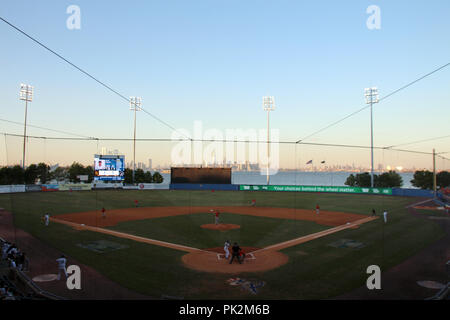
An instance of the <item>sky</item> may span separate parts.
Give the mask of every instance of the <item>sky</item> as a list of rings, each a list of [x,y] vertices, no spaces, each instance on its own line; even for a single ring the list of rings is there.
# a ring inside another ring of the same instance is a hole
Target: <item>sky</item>
[[[418,1],[382,1],[378,0],[324,1],[134,1],[115,3],[108,1],[15,1],[0,2],[0,16],[12,23],[125,96],[141,96],[146,110],[174,127],[192,133],[195,121],[201,121],[204,130],[250,129],[255,130],[266,129],[267,116],[262,107],[262,96],[275,96],[276,108],[270,115],[270,128],[278,130],[281,141],[297,141],[365,106],[364,88],[377,86],[382,97],[450,61],[450,42],[446,41],[450,27],[450,2],[446,0]],[[35,86],[34,99],[28,109],[28,124],[100,138],[133,138],[133,115],[126,102],[4,23],[0,20],[0,118],[23,123],[24,103],[18,99],[19,85],[25,83]],[[382,147],[449,135],[450,66],[374,106],[374,145]],[[101,148],[117,149],[131,159],[133,142],[84,142],[29,139],[27,161],[69,164],[74,161],[89,163]],[[281,167],[296,167],[311,159],[318,161],[326,158],[327,163],[369,165],[370,152],[366,150],[301,146],[281,146],[279,155]],[[370,145],[370,113],[367,109],[337,125],[309,138],[305,142]],[[171,151],[176,143],[137,143],[137,161],[164,165],[171,163]],[[431,166],[430,156],[376,151],[376,164],[409,167]],[[171,138],[173,131],[143,112],[137,112],[137,138]],[[22,153],[22,138],[5,136],[0,141],[0,165],[19,163]],[[404,146],[409,150],[450,152],[450,138]],[[81,29],[69,30],[66,23],[70,15],[66,11],[71,4],[80,7]],[[371,4],[380,7],[380,29],[369,30],[366,23],[370,15],[366,11]],[[0,121],[0,133],[23,134],[23,126]],[[26,130],[28,135],[70,137],[63,134],[30,127]]]

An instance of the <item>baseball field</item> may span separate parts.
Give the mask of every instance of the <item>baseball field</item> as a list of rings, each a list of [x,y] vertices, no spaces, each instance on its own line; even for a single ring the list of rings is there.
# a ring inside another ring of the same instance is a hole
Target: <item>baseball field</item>
[[[421,219],[411,214],[406,207],[419,200],[413,198],[365,195],[274,192],[143,190],[93,191],[0,194],[0,207],[12,213],[15,229],[24,231],[46,246],[66,255],[70,264],[75,262],[94,270],[82,278],[83,291],[90,297],[98,292],[98,297],[102,299],[102,282],[95,278],[100,275],[131,292],[150,298],[209,299],[323,299],[334,298],[365,286],[368,275],[365,271],[369,265],[379,265],[384,273],[443,237],[445,233],[435,221]],[[223,255],[223,245],[226,239],[238,243],[247,254],[243,264],[234,263],[230,265]],[[45,271],[31,262],[30,274],[34,276]],[[50,226],[45,226],[41,218],[47,212],[51,214]],[[219,227],[215,226],[214,216],[210,210],[218,210],[220,214]],[[383,210],[388,210],[388,222],[384,222],[382,215]],[[39,252],[34,255],[51,256],[50,252]],[[372,209],[376,209],[377,217],[370,217]],[[320,204],[320,214],[315,213],[316,204]],[[56,273],[49,264],[47,273]],[[256,203],[255,207],[250,206],[253,199]],[[21,239],[16,237],[18,247]]]

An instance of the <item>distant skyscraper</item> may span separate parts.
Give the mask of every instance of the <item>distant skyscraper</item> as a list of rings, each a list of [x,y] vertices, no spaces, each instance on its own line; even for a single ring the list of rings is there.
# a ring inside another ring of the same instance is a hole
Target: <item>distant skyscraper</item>
[[[148,159],[148,163],[150,171],[153,167],[152,164],[152,159]]]

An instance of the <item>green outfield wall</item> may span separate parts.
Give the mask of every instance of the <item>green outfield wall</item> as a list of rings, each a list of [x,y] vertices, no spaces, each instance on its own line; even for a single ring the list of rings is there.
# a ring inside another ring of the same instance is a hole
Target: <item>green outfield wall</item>
[[[364,194],[373,194],[388,195],[392,195],[392,188],[366,188],[356,187],[334,186],[301,186],[279,185],[240,185],[239,190],[244,191],[269,191],[292,192],[318,192],[341,193]]]

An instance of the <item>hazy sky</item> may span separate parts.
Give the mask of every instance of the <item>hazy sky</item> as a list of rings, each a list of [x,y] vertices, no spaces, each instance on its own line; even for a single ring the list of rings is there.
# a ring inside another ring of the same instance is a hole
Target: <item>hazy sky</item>
[[[281,140],[298,140],[364,106],[364,87],[378,86],[381,97],[450,61],[450,43],[448,39],[450,27],[450,4],[449,0],[433,1],[298,1],[184,1],[26,1],[16,0],[0,2],[0,15],[126,96],[142,96],[144,108],[175,127],[192,131],[195,120],[202,121],[204,129],[265,129],[267,117],[261,106],[262,95],[276,96],[276,110],[271,113],[271,127],[279,130]],[[133,115],[127,103],[0,21],[0,118],[23,123],[24,105],[18,98],[19,84],[24,82],[35,86],[35,95],[28,114],[28,123],[95,137],[133,138]],[[450,66],[374,107],[374,142],[378,147],[449,135]],[[28,160],[67,163],[74,160],[90,163],[93,155],[102,147],[120,150],[130,160],[133,143],[91,142],[87,143],[40,141],[31,140]],[[352,163],[369,164],[369,152],[344,149],[282,147],[280,154],[281,166],[303,165],[310,158],[326,158],[329,163]],[[336,126],[310,138],[310,142],[370,145],[370,113],[366,110]],[[147,162],[150,157],[157,164],[169,163],[172,144],[138,143],[137,160]],[[172,131],[140,111],[138,115],[137,136],[143,138],[170,138]],[[430,164],[429,157],[376,153],[377,163],[419,167]],[[1,138],[0,143],[0,164],[11,164],[21,159],[21,138]],[[450,143],[450,138],[403,147],[412,150],[450,152]],[[81,10],[81,30],[69,30],[66,26],[68,5],[78,5]],[[381,30],[369,30],[365,24],[370,15],[365,11],[371,4],[381,8]],[[23,134],[22,126],[0,122],[0,132]],[[29,135],[64,136],[60,134],[29,127]]]

